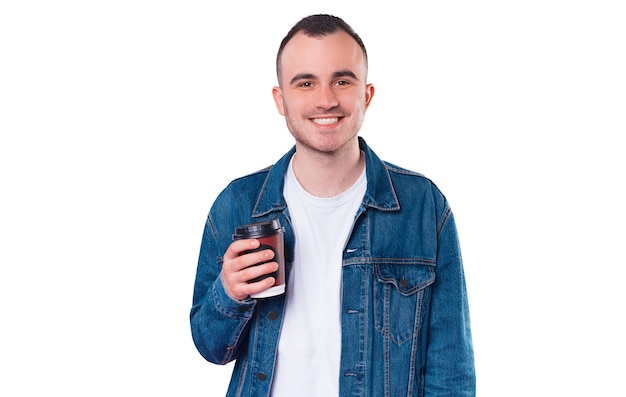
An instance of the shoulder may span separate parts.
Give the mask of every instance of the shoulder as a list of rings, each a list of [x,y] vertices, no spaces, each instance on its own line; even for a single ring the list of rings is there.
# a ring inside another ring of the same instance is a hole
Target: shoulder
[[[230,182],[219,194],[215,200],[215,204],[226,203],[244,202],[250,200],[256,200],[267,178],[267,176],[272,166],[265,168],[235,179]]]
[[[446,197],[435,183],[431,179],[420,173],[401,167],[386,161],[384,163],[392,185],[403,213],[406,215],[406,211],[418,211],[423,217],[429,214],[434,217],[434,222],[442,226],[447,220],[451,212],[450,206]]]
[[[248,186],[252,184],[262,184],[266,179],[268,174],[272,168],[272,165],[243,176],[237,178],[231,181],[224,190],[226,191],[239,188],[243,186]]]
[[[443,194],[434,182],[423,174],[409,169],[398,166],[388,161],[384,161],[385,168],[396,188],[406,188],[412,190],[420,189],[430,191],[443,196]]]

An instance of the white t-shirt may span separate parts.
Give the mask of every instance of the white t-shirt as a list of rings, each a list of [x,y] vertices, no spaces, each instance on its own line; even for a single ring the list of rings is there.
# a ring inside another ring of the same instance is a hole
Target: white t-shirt
[[[304,190],[297,180],[290,165],[285,180],[284,195],[286,199],[295,236],[294,264],[288,282],[284,318],[278,345],[278,354],[271,393],[272,397],[338,396],[341,347],[341,280],[342,254],[357,211],[362,201],[367,186],[365,170],[353,186],[339,195],[331,198],[315,197]]]

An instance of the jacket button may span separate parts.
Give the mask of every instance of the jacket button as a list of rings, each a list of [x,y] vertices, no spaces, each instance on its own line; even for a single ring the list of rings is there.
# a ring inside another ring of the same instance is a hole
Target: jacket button
[[[275,311],[270,311],[268,315],[268,318],[273,321],[277,319],[278,317],[278,313]]]
[[[262,380],[260,381],[265,381],[267,378],[266,374],[265,374],[262,372],[258,372],[257,375],[257,379]]]
[[[408,281],[404,278],[400,279],[399,282],[400,286],[404,288],[408,287],[409,284]]]

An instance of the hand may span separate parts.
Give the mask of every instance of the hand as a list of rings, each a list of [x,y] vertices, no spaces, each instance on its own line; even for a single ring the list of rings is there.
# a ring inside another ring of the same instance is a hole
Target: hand
[[[260,242],[255,239],[235,240],[228,248],[224,256],[224,261],[222,267],[221,276],[224,287],[229,296],[236,300],[241,300],[246,299],[249,295],[258,293],[265,290],[274,285],[275,281],[275,277],[269,277],[257,282],[249,283],[249,280],[274,272],[278,269],[278,264],[275,262],[264,263],[257,266],[252,266],[272,259],[275,256],[272,250],[264,250],[241,255],[242,252],[250,250],[256,249],[260,246]]]

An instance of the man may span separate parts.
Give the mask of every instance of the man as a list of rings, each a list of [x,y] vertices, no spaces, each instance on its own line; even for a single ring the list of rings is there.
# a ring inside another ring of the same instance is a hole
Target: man
[[[314,15],[297,22],[282,42],[277,57],[278,86],[273,89],[275,103],[295,140],[295,147],[271,167],[234,181],[216,198],[207,220],[200,251],[191,316],[192,335],[199,352],[209,361],[220,364],[236,360],[227,396],[475,396],[475,379],[466,288],[455,224],[448,202],[433,183],[421,175],[381,161],[358,135],[375,88],[367,82],[367,53],[359,36],[341,19],[330,15]],[[231,240],[236,226],[277,218],[285,228],[285,254],[287,285],[285,294],[270,298],[254,299],[249,297],[274,285],[274,278],[248,282],[278,269],[271,250],[242,254],[260,246],[257,239]]]

